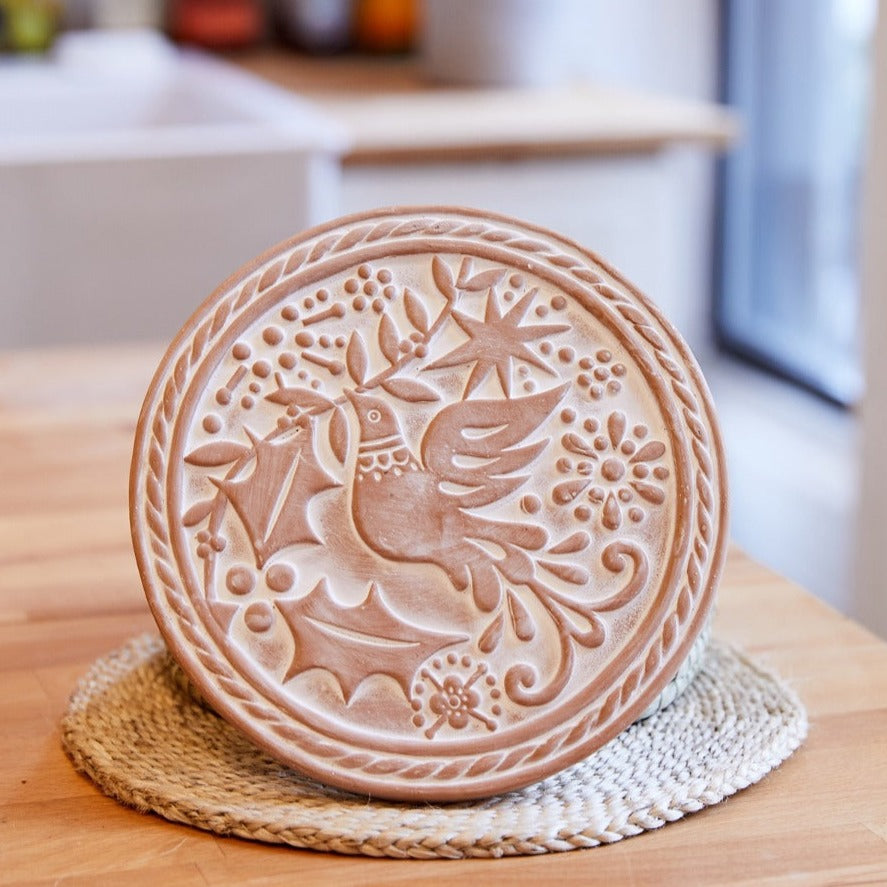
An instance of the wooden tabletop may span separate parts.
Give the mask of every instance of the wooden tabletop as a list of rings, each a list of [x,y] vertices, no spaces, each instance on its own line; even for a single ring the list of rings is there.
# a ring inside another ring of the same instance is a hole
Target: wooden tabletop
[[[348,56],[314,58],[278,49],[263,49],[231,58],[244,69],[310,99],[342,126],[352,142],[343,159],[345,164],[470,160],[539,155],[649,153],[673,144],[700,144],[720,151],[737,138],[737,118],[723,106],[579,83],[543,89],[444,88],[427,82],[415,58]]]
[[[129,543],[126,491],[130,448],[140,401],[161,350],[123,347],[110,349],[0,353],[0,856],[0,884],[69,884],[184,885],[213,883],[326,885],[457,884],[575,885],[802,884],[887,884],[887,645],[795,586],[732,551],[720,595],[716,632],[780,671],[799,691],[812,717],[809,739],[797,754],[762,782],[724,802],[657,831],[593,850],[507,860],[410,862],[341,857],[215,837],[120,807],[75,773],[60,748],[57,723],[72,686],[92,660],[153,625],[142,594]]]

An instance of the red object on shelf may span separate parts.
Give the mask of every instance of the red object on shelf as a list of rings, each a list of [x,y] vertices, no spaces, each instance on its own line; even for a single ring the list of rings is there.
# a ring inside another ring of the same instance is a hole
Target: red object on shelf
[[[244,47],[255,43],[262,37],[264,28],[264,12],[261,0],[174,0],[169,4],[168,31],[175,40],[217,49],[224,49]]]

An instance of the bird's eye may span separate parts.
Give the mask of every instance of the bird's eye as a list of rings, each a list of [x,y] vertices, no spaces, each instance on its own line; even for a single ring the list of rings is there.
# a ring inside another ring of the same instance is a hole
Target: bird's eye
[[[381,414],[379,410],[375,409],[368,410],[367,416],[368,420],[373,423],[377,423],[381,418]]]

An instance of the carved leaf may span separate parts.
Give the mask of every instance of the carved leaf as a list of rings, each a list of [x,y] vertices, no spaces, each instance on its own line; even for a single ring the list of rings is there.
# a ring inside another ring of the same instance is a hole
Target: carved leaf
[[[539,565],[549,572],[566,582],[576,585],[584,585],[590,581],[590,575],[588,571],[583,568],[576,565],[545,561],[539,560]]]
[[[506,269],[491,269],[472,276],[471,275],[473,265],[469,257],[465,257],[460,267],[457,282],[459,288],[472,292],[486,290],[498,284],[507,272]]]
[[[510,617],[516,636],[522,641],[530,641],[535,635],[536,627],[532,617],[524,605],[511,588],[507,590],[507,600]]]
[[[626,427],[626,418],[624,414],[618,411],[614,411],[608,418],[607,422],[607,426],[611,443],[614,449],[619,446],[624,436]]]
[[[352,334],[346,350],[346,366],[351,377],[357,385],[362,385],[366,380],[368,365],[368,357],[365,345],[362,338],[359,333],[355,331]]]
[[[402,400],[410,402],[434,402],[440,400],[439,394],[433,389],[425,384],[412,379],[402,378],[392,378],[383,382],[381,387],[390,394]]]
[[[400,336],[394,322],[388,314],[382,314],[378,329],[378,339],[380,348],[383,354],[390,364],[396,363],[399,356],[398,348]]]
[[[422,301],[410,290],[407,287],[404,291],[404,305],[407,316],[413,326],[419,331],[423,333],[427,333],[430,327],[430,323],[427,311]]]
[[[452,272],[447,264],[437,256],[434,256],[432,260],[432,276],[439,290],[445,297],[449,301],[455,300],[456,292]]]
[[[466,256],[461,263],[457,279],[457,285],[461,288],[471,275],[471,270],[473,266],[470,257]]]
[[[344,464],[347,456],[349,437],[349,432],[348,423],[344,411],[340,408],[336,406],[331,417],[329,428],[329,441],[331,450],[340,463]]]
[[[575,454],[583,456],[590,459],[597,460],[598,456],[597,452],[589,446],[580,436],[573,432],[569,432],[562,437],[562,444],[566,450]]]
[[[590,536],[584,531],[578,531],[566,539],[547,550],[552,554],[562,554],[573,553],[584,550],[590,543]]]
[[[619,528],[622,519],[621,510],[612,492],[610,492],[605,502],[602,513],[602,522],[607,529],[614,530]]]
[[[484,631],[478,640],[478,647],[483,653],[488,654],[494,651],[498,647],[503,635],[504,619],[501,611],[497,615]]]
[[[212,510],[214,503],[214,499],[207,499],[199,502],[192,506],[182,517],[182,522],[185,527],[191,527],[197,525],[209,515]]]
[[[276,390],[267,395],[265,399],[271,402],[285,406],[294,405],[315,415],[321,414],[334,407],[333,401],[321,394],[311,389],[298,387],[288,387],[281,385]]]
[[[248,431],[254,446],[256,465],[251,474],[243,479],[212,479],[213,483],[226,495],[243,523],[253,548],[257,567],[261,568],[273,554],[286,546],[301,543],[320,543],[310,524],[308,509],[311,499],[321,492],[341,485],[329,476],[317,460],[314,449],[313,426],[306,419],[304,424],[288,436],[275,441],[258,439]]]
[[[217,441],[200,446],[185,457],[185,461],[189,464],[201,467],[217,467],[229,464],[249,453],[250,448],[242,444],[231,441]]]
[[[665,455],[666,450],[665,444],[660,441],[650,441],[642,446],[632,458],[631,463],[654,461]]]
[[[363,680],[374,674],[388,675],[395,680],[409,700],[415,675],[423,661],[445,647],[467,640],[465,636],[433,631],[395,613],[384,598],[378,584],[372,583],[364,601],[356,606],[344,607],[331,596],[325,579],[321,579],[308,595],[295,600],[277,600],[276,604],[293,634],[295,651],[284,681],[312,668],[323,668],[332,673],[341,686],[344,698],[347,704]]]
[[[492,269],[480,273],[462,283],[461,287],[466,290],[472,292],[482,291],[493,287],[500,282],[506,273],[505,269]]]
[[[587,479],[578,478],[562,482],[556,485],[552,491],[552,497],[554,502],[559,505],[565,505],[571,502],[590,485],[591,481]]]
[[[661,505],[665,500],[665,494],[663,490],[651,484],[640,481],[634,481],[630,484],[638,493],[641,497],[652,504]]]

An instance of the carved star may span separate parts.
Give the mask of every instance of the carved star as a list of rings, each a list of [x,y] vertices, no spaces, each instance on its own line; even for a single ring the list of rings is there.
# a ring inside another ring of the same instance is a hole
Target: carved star
[[[526,343],[569,330],[568,324],[539,324],[522,326],[521,323],[538,291],[534,289],[527,292],[506,314],[502,314],[492,290],[488,292],[484,319],[480,320],[454,309],[451,316],[469,338],[450,352],[427,366],[427,370],[457,366],[473,362],[474,366],[467,382],[463,398],[467,396],[486,380],[494,368],[506,397],[511,397],[511,370],[514,359],[522,360],[552,375],[557,375]]]

